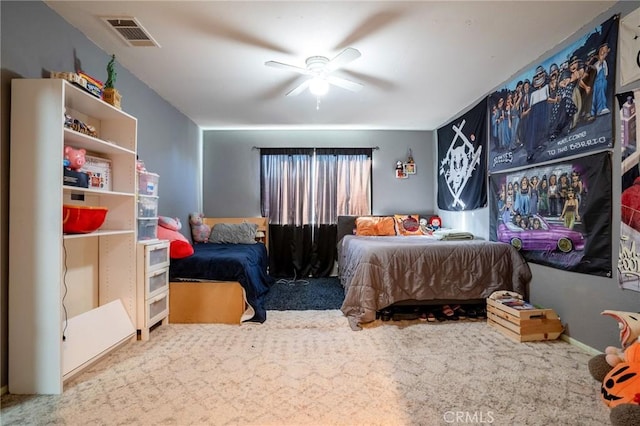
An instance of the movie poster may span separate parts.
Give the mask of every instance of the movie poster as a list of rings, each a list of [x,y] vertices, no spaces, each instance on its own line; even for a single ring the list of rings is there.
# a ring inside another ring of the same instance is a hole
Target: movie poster
[[[620,84],[624,86],[637,80],[640,79],[640,7],[634,11],[621,19],[620,28]]]
[[[490,175],[490,240],[508,243],[519,249],[527,261],[569,271],[608,277],[612,277],[611,222],[612,190],[611,181],[611,153],[607,151],[561,162],[551,163],[535,167]]]
[[[640,135],[636,119],[636,106],[635,101],[640,95],[640,90],[633,92],[628,92],[617,95],[619,106],[621,129],[620,147],[621,151],[622,167],[621,223],[620,250],[618,264],[618,276],[620,287],[629,290],[640,291],[640,255],[638,251],[640,247],[640,176],[639,163],[640,153],[637,149],[637,145]]]
[[[501,90],[492,93],[489,97],[489,161],[488,168],[490,173],[555,160],[613,147],[613,128],[614,118],[612,112],[616,110],[614,97],[619,16],[616,15],[560,52],[543,60],[537,65],[511,81]]]
[[[438,207],[443,210],[454,211],[474,210],[486,206],[487,199],[486,190],[486,111],[487,103],[485,99],[464,115],[439,129],[437,133],[438,139]]]

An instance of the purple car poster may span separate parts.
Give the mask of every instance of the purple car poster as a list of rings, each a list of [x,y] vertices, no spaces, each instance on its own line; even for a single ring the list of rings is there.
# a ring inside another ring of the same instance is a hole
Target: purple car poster
[[[620,146],[622,163],[621,168],[622,172],[621,219],[620,250],[618,264],[618,274],[619,284],[621,288],[640,292],[640,247],[640,171],[639,166],[640,152],[637,148],[637,144],[640,139],[640,129],[637,125],[635,99],[640,99],[640,89],[635,92],[627,92],[616,95],[618,99],[621,127],[621,141]]]
[[[489,120],[488,169],[490,173],[552,161],[612,148],[615,104],[615,84],[619,19],[617,14],[556,54],[542,59],[530,69],[523,72],[496,91],[489,95]]]
[[[612,277],[611,222],[612,191],[611,152],[606,151],[561,162],[551,163],[530,168],[490,175],[490,240],[508,243],[517,248],[527,261],[574,272]]]

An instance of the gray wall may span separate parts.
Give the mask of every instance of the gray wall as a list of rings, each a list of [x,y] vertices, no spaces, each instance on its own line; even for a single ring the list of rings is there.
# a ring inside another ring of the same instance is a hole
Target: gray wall
[[[616,272],[613,278],[606,278],[568,272],[531,263],[533,278],[530,288],[530,298],[532,302],[553,309],[558,313],[566,327],[566,335],[601,352],[607,345],[620,346],[618,327],[615,320],[601,315],[602,311],[606,309],[636,312],[640,312],[640,293],[619,288]],[[486,208],[469,212],[439,212],[446,226],[458,226],[488,239],[489,210]],[[613,163],[613,194],[612,231],[613,267],[615,272],[619,249],[620,222],[621,159],[618,142],[614,150]],[[612,9],[585,26],[576,36],[581,35],[597,26],[615,14],[620,13],[622,17],[637,8],[639,2],[618,2]],[[542,56],[546,57],[561,50],[578,37],[572,37]],[[627,86],[618,88],[616,94],[640,87],[640,82],[635,82]],[[521,70],[529,69],[537,64],[537,60]],[[615,113],[616,121],[615,129],[619,129],[619,117]],[[618,131],[615,139],[619,138]]]
[[[2,167],[0,177],[0,358],[0,386],[5,386],[8,382],[7,296],[8,292],[8,223],[10,130],[8,125],[10,117],[10,82],[12,78],[39,78],[44,76],[45,71],[74,71],[74,53],[84,70],[99,79],[106,79],[106,66],[111,55],[101,50],[42,2],[28,1],[1,1],[0,5],[1,25],[1,74],[0,89],[1,107],[0,162]],[[159,212],[163,215],[178,217],[185,222],[189,211],[201,209],[200,173],[201,155],[201,132],[198,126],[161,98],[124,68],[118,65],[116,86],[123,96],[122,109],[138,118],[138,152],[150,171],[160,174],[159,195]]]
[[[429,213],[434,211],[434,176],[431,169],[434,162],[433,132],[419,131],[328,130],[324,131],[204,131],[203,142],[203,202],[205,215],[222,217],[229,216],[260,216],[259,150],[252,147],[380,147],[373,151],[373,184],[372,205],[374,214],[413,213]],[[398,160],[406,161],[410,148],[416,163],[417,173],[406,179],[395,179],[395,165]]]

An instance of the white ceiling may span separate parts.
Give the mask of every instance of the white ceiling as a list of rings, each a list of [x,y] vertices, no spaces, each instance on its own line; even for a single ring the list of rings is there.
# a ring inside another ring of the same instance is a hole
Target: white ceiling
[[[203,129],[290,129],[297,128],[434,130],[507,81],[524,67],[580,30],[593,29],[584,26],[613,5],[615,1],[425,1],[416,2],[346,1],[252,1],[46,1],[48,5],[108,54],[114,53],[118,62]],[[316,109],[316,99],[307,91],[296,97],[285,97],[305,76],[263,65],[271,60],[303,67],[306,57],[317,55],[332,58],[348,46],[358,49],[363,55],[334,74],[365,84],[358,94],[334,86]],[[101,21],[100,16],[131,16],[136,18],[161,47],[130,47]]]

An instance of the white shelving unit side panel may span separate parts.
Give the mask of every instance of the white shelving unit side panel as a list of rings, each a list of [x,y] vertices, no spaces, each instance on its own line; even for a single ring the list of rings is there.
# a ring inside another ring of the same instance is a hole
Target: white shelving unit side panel
[[[62,82],[53,80],[30,80],[14,79],[12,83],[10,197],[9,209],[10,219],[9,241],[9,392],[18,394],[31,393],[57,394],[62,392],[61,372],[62,368],[61,340],[62,336],[61,281],[62,250],[61,237],[62,212],[60,207],[62,202],[62,151],[63,141],[62,120],[64,107]],[[60,161],[50,161],[58,157]]]

